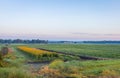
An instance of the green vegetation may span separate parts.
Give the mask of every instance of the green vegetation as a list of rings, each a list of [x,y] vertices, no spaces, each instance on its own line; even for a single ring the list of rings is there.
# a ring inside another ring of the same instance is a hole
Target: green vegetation
[[[120,45],[104,45],[90,44],[44,44],[38,45],[40,44],[33,44],[35,45],[30,45],[28,46],[39,48],[44,48],[45,49],[58,51],[68,53],[72,53],[78,55],[85,55],[98,57],[111,58],[119,59],[120,57]]]
[[[2,57],[0,61],[0,66],[1,64],[0,69],[0,76],[3,78],[34,78],[34,76],[28,71],[26,67],[24,67],[24,62],[27,60],[26,57],[25,58],[23,54],[22,54],[14,48],[12,47],[11,47],[13,51],[14,52],[12,52],[8,54],[3,57],[4,56],[0,56]]]
[[[26,45],[35,48],[43,48],[51,50],[59,51],[69,53],[73,53],[77,55],[87,55],[91,56],[100,57],[111,58],[111,60],[99,60],[93,61],[81,60],[79,59],[78,61],[78,58],[79,57],[60,54],[59,53],[59,57],[55,58],[53,62],[52,62],[46,66],[41,66],[43,67],[39,69],[39,68],[33,72],[33,69],[29,66],[25,64],[29,61],[37,62],[36,61],[33,57],[32,57],[25,53],[17,49],[18,46],[22,46],[20,44],[18,45],[14,45],[8,46],[12,48],[13,52],[12,52],[7,55],[3,57],[1,57],[2,66],[0,68],[0,76],[3,78],[119,78],[120,76],[120,49],[120,45],[101,45],[83,44],[32,44]],[[48,61],[48,58],[42,58],[40,59]],[[22,45],[24,45],[23,43]]]
[[[39,74],[45,77],[46,78],[54,78],[52,77],[57,78],[119,78],[120,76],[120,60],[109,60],[93,61],[86,61],[82,62],[78,61],[74,61],[64,62],[60,60],[56,60],[54,61],[48,66],[43,67],[39,72]]]
[[[38,62],[36,61],[41,62],[48,62],[52,61],[56,59],[60,59],[65,61],[76,60],[80,60],[80,58],[75,56],[66,55],[55,53],[48,51],[41,50],[29,47],[25,46],[20,46],[16,49],[19,51],[23,52],[26,56],[30,56],[32,61],[34,61]]]
[[[58,60],[53,62],[47,67],[45,67],[41,70],[39,71],[41,72],[48,77],[52,75],[47,72],[51,72],[55,74],[53,76],[57,78],[57,77],[60,78],[58,77],[65,78],[99,78],[97,77],[104,78],[119,78],[120,72],[120,59],[119,61],[120,55],[120,45],[99,45],[95,44],[97,45],[87,44],[44,44],[38,45],[40,44],[36,44],[34,45],[29,45],[29,46],[38,48],[42,48],[50,50],[58,51],[68,53],[72,53],[78,55],[85,55],[99,57],[110,58],[114,60],[103,60],[99,61],[101,60],[93,61],[79,61],[73,60],[75,61],[69,61],[65,62]]]
[[[30,74],[30,72],[23,70],[25,69],[12,67],[10,68],[0,68],[0,76],[3,78],[36,78],[34,76]]]

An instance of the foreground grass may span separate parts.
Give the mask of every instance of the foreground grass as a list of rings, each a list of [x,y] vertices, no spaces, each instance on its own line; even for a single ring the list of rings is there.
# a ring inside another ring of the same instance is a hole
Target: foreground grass
[[[98,57],[111,58],[119,59],[120,57],[120,45],[104,45],[90,44],[33,44],[31,45],[27,45],[29,46],[38,48],[42,48],[52,50],[63,52],[76,54],[77,55],[85,55]]]
[[[65,78],[98,78],[100,77],[103,78],[101,77],[106,78],[119,78],[120,76],[120,60],[109,60],[93,61],[86,61],[82,62],[78,61],[74,61],[64,62],[60,60],[55,60],[57,61],[53,61],[48,67],[44,67],[41,71],[40,69],[40,73],[41,73],[47,77],[50,78],[54,77],[55,78],[60,78],[58,77]],[[51,73],[55,73],[53,75],[53,77]],[[49,77],[50,76],[52,77]],[[106,77],[103,77],[104,76]]]
[[[23,70],[25,69],[12,67],[10,68],[0,68],[0,76],[3,78],[36,78],[30,74],[30,72]]]
[[[25,57],[13,47],[11,47],[13,51],[5,56],[4,57],[2,61],[6,63],[7,64],[5,64],[1,67],[0,68],[0,77],[3,78],[35,78],[35,76],[31,74],[32,73],[27,70],[27,67],[24,66],[24,62],[26,61],[26,57]]]

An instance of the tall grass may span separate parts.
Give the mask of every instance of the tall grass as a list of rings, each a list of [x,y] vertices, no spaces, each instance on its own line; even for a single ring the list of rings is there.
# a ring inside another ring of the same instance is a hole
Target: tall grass
[[[14,68],[0,68],[0,77],[3,78],[36,78],[34,76],[29,73],[29,72],[22,69]]]
[[[74,61],[64,62],[57,60],[59,61],[55,61],[50,64],[49,67],[57,70],[62,74],[60,75],[64,75],[65,77],[69,77],[75,75],[76,77],[74,78],[77,78],[77,76],[81,76],[80,78],[84,77],[82,76],[91,77],[106,76],[120,76],[120,60],[109,60],[93,61],[84,61],[82,62],[78,61]]]

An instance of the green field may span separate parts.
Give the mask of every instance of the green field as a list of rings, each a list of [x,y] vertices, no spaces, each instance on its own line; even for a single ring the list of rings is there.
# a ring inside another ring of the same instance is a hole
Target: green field
[[[83,55],[94,56],[98,57],[111,58],[119,59],[120,57],[120,45],[99,45],[95,44],[97,45],[93,44],[46,44],[38,45],[40,44],[36,44],[34,45],[29,45],[29,46],[38,48],[42,48],[52,50],[63,52],[76,54],[77,55]]]
[[[11,48],[12,48],[13,52],[5,57],[3,60],[9,64],[4,66],[5,67],[0,67],[0,75],[4,78],[99,78],[97,77],[104,78],[119,78],[120,76],[120,45],[102,45],[84,44],[13,44],[8,46]],[[111,60],[76,60],[74,57],[72,61],[70,57],[65,63],[64,60],[65,58],[68,58],[68,56],[64,56],[64,58],[64,59],[57,58],[56,59],[56,60],[44,66],[43,66],[42,70],[41,68],[36,69],[32,68],[28,65],[25,64],[30,60],[35,61],[33,57],[31,57],[23,52],[18,50],[17,47],[22,45],[37,48],[42,48],[52,50],[69,53],[73,53],[77,55],[85,55],[98,57],[111,58]],[[35,72],[32,71],[35,70]],[[11,73],[12,71],[12,75]],[[28,73],[25,73],[26,72]]]
[[[86,77],[84,78],[95,78],[93,77],[98,78],[100,76],[120,76],[120,60],[102,60],[100,61],[82,61],[84,62],[76,61],[71,61],[63,63],[58,61],[52,63],[48,66],[51,68],[59,70],[62,75],[67,75],[69,77],[82,78]],[[110,78],[108,77],[100,77],[103,78]],[[111,77],[114,78],[119,78],[117,77]],[[73,75],[74,73],[74,77]]]

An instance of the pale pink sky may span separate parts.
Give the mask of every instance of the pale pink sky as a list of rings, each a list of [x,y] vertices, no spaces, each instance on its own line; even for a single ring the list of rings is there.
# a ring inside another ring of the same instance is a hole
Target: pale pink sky
[[[22,0],[0,0],[0,38],[4,38],[6,39],[13,38],[30,39],[35,38],[51,40],[120,40],[120,1],[118,0],[70,0]]]

